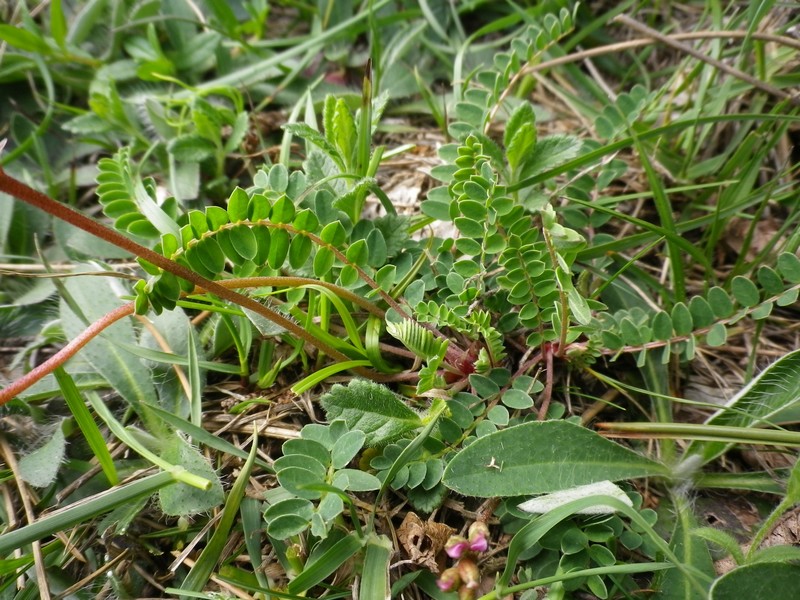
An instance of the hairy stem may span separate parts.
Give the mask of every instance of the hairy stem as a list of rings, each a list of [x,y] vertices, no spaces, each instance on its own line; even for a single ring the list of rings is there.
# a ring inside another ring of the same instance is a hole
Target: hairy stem
[[[106,328],[125,317],[134,314],[134,304],[130,302],[113,310],[94,322],[74,339],[46,361],[42,363],[24,375],[11,383],[0,391],[0,406],[6,403],[63,364]]]

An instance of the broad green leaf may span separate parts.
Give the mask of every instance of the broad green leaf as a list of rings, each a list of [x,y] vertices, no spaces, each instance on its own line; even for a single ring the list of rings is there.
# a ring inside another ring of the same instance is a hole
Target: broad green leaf
[[[240,256],[247,260],[252,260],[256,257],[258,250],[258,243],[252,229],[246,225],[240,225],[229,229],[230,240],[233,247]]]
[[[18,464],[20,477],[34,487],[47,487],[54,481],[64,458],[66,444],[60,421],[45,443],[36,449],[21,457]]]
[[[376,476],[357,469],[340,469],[335,474],[333,480],[333,485],[338,488],[344,490],[357,492],[372,491],[378,490],[381,486],[381,482]]]
[[[313,271],[316,277],[322,277],[328,274],[332,268],[335,261],[335,256],[329,248],[325,247],[319,247],[313,261]]]
[[[738,600],[746,598],[753,598],[774,599],[794,597],[800,577],[800,565],[785,563],[772,563],[767,562],[745,565],[737,568],[720,577],[710,588],[709,600]]]
[[[723,323],[716,323],[711,327],[706,336],[706,342],[709,346],[716,347],[721,346],[727,341],[727,329]]]
[[[347,235],[340,221],[334,221],[325,225],[319,235],[322,241],[333,246],[338,247],[342,245],[345,242]]]
[[[289,176],[288,171],[285,165],[279,163],[271,166],[269,173],[269,184],[271,189],[281,193],[285,192],[288,186]]]
[[[364,445],[371,446],[383,444],[424,425],[420,415],[407,406],[400,397],[383,385],[364,380],[354,379],[346,387],[338,384],[320,398],[320,402],[326,413],[328,420],[343,419],[349,429],[362,431],[365,435]]]
[[[671,314],[672,321],[676,335],[683,336],[690,334],[693,329],[693,320],[689,308],[682,302],[678,302],[673,307]]]
[[[279,483],[284,488],[296,496],[312,500],[320,498],[321,493],[314,489],[307,489],[307,486],[312,486],[316,484],[321,483],[322,479],[319,474],[309,469],[296,466],[292,466],[280,470],[277,475]]]
[[[143,411],[143,405],[157,405],[157,398],[150,371],[144,366],[140,360],[118,346],[114,341],[120,341],[135,346],[137,342],[132,325],[129,320],[122,320],[107,328],[103,334],[89,342],[81,351],[81,355],[140,415],[147,419]],[[64,282],[65,288],[88,322],[93,322],[120,305],[120,301],[113,292],[107,279],[98,277],[79,277],[69,279]],[[68,339],[74,339],[86,328],[87,323],[79,316],[62,299],[60,311],[62,326]]]
[[[207,237],[202,239],[195,245],[194,249],[197,256],[207,270],[215,275],[223,271],[225,264],[225,256],[218,242],[212,237]]]
[[[482,398],[486,399],[492,397],[500,391],[499,385],[486,376],[477,374],[470,374],[469,379],[470,385],[474,388],[475,392]]]
[[[179,465],[188,471],[212,482],[210,490],[203,490],[181,483],[163,488],[159,492],[159,499],[162,510],[166,515],[181,516],[187,516],[207,511],[223,503],[224,495],[219,479],[207,460],[199,451],[177,435],[172,435],[164,442],[164,447],[161,455],[163,459],[175,465]]]
[[[380,268],[384,266],[386,262],[388,254],[388,249],[384,235],[380,230],[375,229],[367,235],[366,241],[369,251],[367,262],[368,265],[376,268]]]
[[[310,471],[321,480],[325,478],[327,470],[326,466],[329,461],[322,463],[310,456],[297,454],[285,455],[277,459],[273,464],[275,470],[280,474],[282,470],[293,467],[301,468]]]
[[[288,440],[283,444],[282,449],[284,455],[299,455],[305,457],[310,457],[326,467],[330,464],[330,452],[328,448],[320,442],[313,439],[308,439],[304,438]],[[308,426],[302,430],[305,432]]]
[[[387,264],[380,268],[375,275],[375,281],[383,291],[389,292],[394,284],[397,272],[396,266],[392,264]]]
[[[230,221],[234,223],[240,221],[247,220],[248,216],[248,210],[250,202],[250,199],[246,191],[239,187],[236,187],[229,197],[228,202],[227,211],[230,218]]]
[[[267,508],[264,513],[265,519],[270,522],[280,516],[291,514],[299,516],[309,521],[314,511],[314,505],[308,500],[300,498],[290,498],[279,501]]]
[[[520,410],[532,407],[534,402],[530,395],[519,389],[508,389],[503,395],[501,399],[502,403],[509,408],[517,410]]]
[[[313,232],[319,227],[319,222],[314,212],[309,209],[302,209],[294,218],[293,225],[297,230]]]
[[[313,246],[311,240],[307,237],[303,235],[295,235],[290,242],[288,256],[290,266],[294,269],[299,269],[305,265],[312,252]]]
[[[446,486],[463,495],[482,497],[548,493],[605,480],[616,481],[632,478],[667,475],[669,471],[664,465],[646,458],[587,429],[564,421],[546,421],[525,423],[481,437],[456,455],[447,466],[443,479]]]
[[[669,314],[662,310],[653,316],[652,325],[654,339],[659,340],[669,340],[673,335],[673,327],[672,320]]]
[[[578,138],[568,135],[558,134],[541,138],[535,145],[532,151],[525,159],[521,170],[520,179],[525,179],[564,163],[576,157],[580,151],[582,143]]]
[[[570,286],[567,293],[568,303],[570,310],[575,321],[582,325],[587,325],[591,322],[592,316],[591,310],[586,299],[580,293],[575,287]]]
[[[800,350],[795,350],[782,357],[766,368],[717,412],[707,420],[705,424],[722,426],[747,427],[759,426],[774,420],[782,413],[797,408],[800,398]],[[724,442],[693,441],[686,450],[687,457],[693,454],[702,457],[703,464],[709,462],[729,449],[732,444]]]
[[[257,253],[254,259],[253,259],[256,264],[264,264],[267,260],[269,254],[271,242],[271,236],[269,228],[266,226],[256,226],[251,229],[254,235],[257,243]]]
[[[721,318],[727,318],[733,313],[734,307],[733,302],[728,294],[722,288],[715,286],[710,289],[708,293],[708,301],[716,317]]]
[[[762,265],[757,272],[757,277],[760,284],[767,296],[772,296],[781,294],[784,290],[784,285],[783,281],[776,271],[765,265]]]
[[[176,160],[183,162],[200,162],[214,156],[217,149],[214,143],[208,139],[197,134],[192,133],[173,138],[167,145],[168,152],[174,156]]]
[[[782,276],[791,283],[795,284],[800,283],[800,259],[794,253],[786,252],[778,256],[777,266]]]
[[[232,237],[233,235],[231,229],[223,229],[216,232],[215,238],[226,258],[231,261],[235,265],[243,265],[247,259],[238,252],[234,246]]]
[[[454,218],[454,224],[462,235],[472,238],[477,238],[482,236],[486,233],[484,228],[484,224],[473,219],[464,216]]]
[[[275,223],[290,223],[293,221],[296,211],[295,206],[291,199],[286,195],[282,195],[275,203],[272,208],[270,220]]]
[[[310,523],[311,517],[307,518],[294,514],[285,514],[268,521],[267,529],[266,530],[269,536],[279,540],[284,540],[301,533],[307,529]]]
[[[346,256],[347,260],[356,265],[363,268],[367,266],[367,262],[369,258],[369,250],[367,242],[365,239],[360,239],[349,246],[346,252]]]
[[[271,235],[267,259],[270,267],[274,269],[278,269],[282,268],[290,247],[290,237],[288,232],[283,229],[277,229]]]

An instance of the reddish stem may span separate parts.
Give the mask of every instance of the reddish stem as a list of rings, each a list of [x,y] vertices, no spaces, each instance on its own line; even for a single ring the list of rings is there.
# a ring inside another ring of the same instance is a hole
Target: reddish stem
[[[62,365],[102,331],[119,320],[134,313],[134,304],[130,302],[113,310],[96,321],[50,358],[10,384],[0,391],[0,406],[8,402],[20,393]]]

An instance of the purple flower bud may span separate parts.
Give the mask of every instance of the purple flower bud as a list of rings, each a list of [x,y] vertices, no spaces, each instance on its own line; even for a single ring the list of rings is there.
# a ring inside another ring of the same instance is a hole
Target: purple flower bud
[[[440,590],[446,592],[453,591],[459,586],[461,582],[458,569],[457,567],[451,567],[442,572],[436,583]]]
[[[489,546],[489,530],[485,522],[481,521],[475,521],[470,527],[468,533],[469,549],[474,552],[485,552]]]
[[[464,538],[460,536],[451,536],[445,544],[445,550],[449,557],[456,559],[460,558],[465,551],[469,548],[469,542]]]

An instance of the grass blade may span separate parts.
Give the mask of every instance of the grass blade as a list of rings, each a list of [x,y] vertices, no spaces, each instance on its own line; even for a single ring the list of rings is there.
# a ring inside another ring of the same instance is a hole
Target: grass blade
[[[185,579],[181,587],[182,591],[196,592],[202,590],[220,559],[221,554],[228,539],[230,531],[239,512],[239,507],[242,499],[254,464],[258,446],[257,441],[257,436],[254,434],[249,455],[228,496],[217,527],[207,545]]]
[[[375,600],[388,600],[391,595],[389,580],[389,567],[393,550],[391,541],[385,536],[379,536],[372,534],[367,542],[359,594],[360,598]]]
[[[121,505],[135,500],[145,495],[150,495],[167,485],[176,481],[175,477],[169,472],[163,471],[157,474],[145,477],[133,483],[108,490],[64,508],[53,512],[33,523],[16,530],[0,535],[0,555],[5,555],[34,541],[39,540],[105,513]]]
[[[321,582],[355,554],[363,547],[363,540],[353,532],[337,542],[324,554],[304,569],[299,575],[288,584],[287,589],[288,594],[299,594],[311,588]]]
[[[58,367],[53,373],[58,383],[65,400],[88,444],[96,457],[107,479],[112,486],[119,484],[119,478],[112,458],[110,454],[105,440],[85,404],[73,379],[62,367]]]

